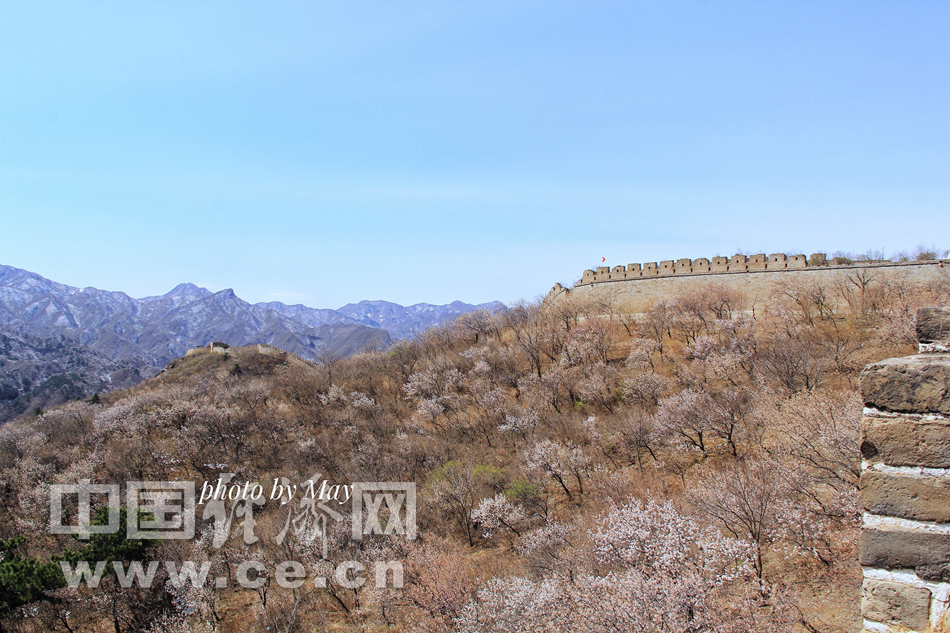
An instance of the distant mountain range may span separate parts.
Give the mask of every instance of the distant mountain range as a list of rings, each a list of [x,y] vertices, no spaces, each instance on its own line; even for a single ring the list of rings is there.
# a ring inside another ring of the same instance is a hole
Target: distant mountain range
[[[334,310],[273,302],[251,304],[239,298],[230,288],[216,293],[186,282],[163,295],[135,299],[122,292],[70,287],[21,269],[0,265],[0,338],[0,407],[15,401],[25,408],[35,401],[51,402],[59,398],[34,397],[29,394],[50,379],[70,374],[68,393],[93,393],[118,382],[122,387],[133,369],[142,377],[152,375],[174,358],[181,356],[189,349],[217,340],[232,345],[266,343],[312,360],[324,354],[349,355],[373,346],[384,348],[399,339],[477,309],[493,310],[502,306],[499,302],[472,305],[456,301],[447,305],[418,304],[406,307],[385,301],[363,301]]]

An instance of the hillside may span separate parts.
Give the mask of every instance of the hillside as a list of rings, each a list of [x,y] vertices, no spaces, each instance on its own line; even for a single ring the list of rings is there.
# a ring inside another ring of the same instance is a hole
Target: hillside
[[[207,563],[225,587],[178,591],[163,567],[151,589],[119,587],[114,575],[103,578],[105,589],[55,590],[56,600],[33,599],[27,608],[8,612],[2,625],[24,631],[74,630],[262,632],[292,630],[457,632],[563,630],[739,633],[749,631],[849,633],[860,626],[861,567],[856,562],[860,523],[858,426],[863,403],[854,386],[865,363],[913,351],[915,307],[950,303],[947,288],[908,284],[857,310],[838,286],[789,287],[758,302],[754,316],[742,309],[748,298],[710,284],[653,304],[639,320],[627,320],[603,304],[574,297],[446,323],[388,349],[315,364],[267,345],[196,350],[172,361],[161,374],[137,386],[103,396],[99,404],[76,402],[0,428],[0,480],[5,482],[0,510],[0,539],[23,536],[22,554],[42,563],[57,555],[75,558],[109,544],[94,538],[88,545],[48,532],[48,487],[89,478],[101,483],[191,481],[198,487],[233,473],[234,481],[270,486],[281,481],[303,484],[308,477],[348,487],[357,482],[415,483],[417,540],[373,532],[354,540],[350,499],[340,499],[322,514],[326,531],[308,535],[294,528],[312,515],[268,498],[250,508],[229,503],[199,512],[197,538],[148,543],[119,559]],[[399,563],[404,587],[344,586],[335,571],[355,561],[371,574],[375,563]],[[279,585],[275,569],[296,560],[314,581],[294,588]],[[262,565],[266,573],[255,587],[233,584],[243,560]]]
[[[5,377],[6,393],[18,403],[0,406],[0,422],[31,407],[63,401],[67,392],[74,397],[85,397],[109,387],[110,381],[99,378],[103,367],[127,363],[147,377],[189,350],[218,340],[232,345],[268,344],[309,359],[348,356],[368,348],[387,348],[394,339],[403,338],[472,310],[497,308],[501,304],[493,303],[478,306],[457,302],[444,306],[422,304],[406,307],[383,301],[365,301],[336,310],[312,308],[275,302],[251,304],[239,298],[230,288],[216,293],[185,282],[164,295],[135,299],[123,293],[89,288],[76,288],[55,282],[31,272],[0,265],[0,328],[22,338],[17,345],[43,349],[43,369],[35,362],[29,371],[21,364],[15,372]],[[88,358],[81,363],[55,358],[55,350],[62,348],[39,341],[54,340],[69,346],[72,354]],[[36,384],[61,376],[43,388],[43,394],[57,393],[61,396],[27,395]],[[31,381],[29,390],[21,386],[22,377]],[[16,397],[10,389],[15,381],[19,385]],[[20,358],[8,356],[8,363]]]
[[[192,349],[182,357],[174,359],[155,376],[124,388],[102,395],[101,402],[108,404],[121,401],[136,394],[192,385],[197,382],[221,382],[237,380],[245,382],[261,377],[272,376],[285,371],[320,372],[316,365],[293,354],[272,346],[259,344],[255,345],[210,349],[206,347]]]
[[[712,285],[726,291],[742,294],[745,302],[743,309],[749,309],[775,295],[805,287],[819,287],[833,289],[858,310],[886,301],[887,293],[906,287],[950,288],[950,259],[934,259],[911,261],[893,261],[885,260],[865,261],[841,258],[848,263],[829,264],[823,254],[811,255],[811,261],[820,256],[821,265],[806,264],[804,256],[797,255],[797,265],[787,262],[784,254],[769,255],[741,256],[713,258],[714,266],[706,259],[654,262],[606,267],[584,271],[582,278],[570,289],[557,284],[548,294],[548,300],[569,296],[602,303],[627,314],[643,313],[656,303],[667,297],[687,293]],[[747,263],[745,259],[761,260],[757,263]]]
[[[0,329],[0,423],[36,409],[45,409],[71,400],[84,398],[93,394],[135,385],[152,372],[146,363],[134,359],[115,361],[88,347],[64,337],[44,338],[14,333]]]

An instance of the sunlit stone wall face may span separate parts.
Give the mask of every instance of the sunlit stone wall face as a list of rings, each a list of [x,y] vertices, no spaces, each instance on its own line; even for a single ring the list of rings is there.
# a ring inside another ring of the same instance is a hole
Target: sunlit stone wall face
[[[861,497],[864,511],[860,558],[864,573],[862,608],[865,632],[950,631],[950,418],[950,309],[944,308],[922,308],[917,314],[917,333],[921,353],[915,356],[890,359],[868,365],[862,373],[861,386],[866,408],[861,431],[862,470]]]

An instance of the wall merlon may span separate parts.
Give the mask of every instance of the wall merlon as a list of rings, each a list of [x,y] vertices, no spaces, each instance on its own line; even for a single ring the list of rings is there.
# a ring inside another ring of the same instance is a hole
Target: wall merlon
[[[718,256],[712,258],[711,267],[711,272],[723,273],[730,272],[730,262],[729,258],[725,257]]]
[[[768,261],[767,256],[763,253],[761,254],[756,254],[749,257],[747,264],[747,270],[766,270]]]

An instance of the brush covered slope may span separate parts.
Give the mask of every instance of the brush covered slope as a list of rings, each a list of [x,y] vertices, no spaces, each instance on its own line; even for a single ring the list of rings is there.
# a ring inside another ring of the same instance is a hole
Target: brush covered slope
[[[0,326],[11,341],[0,352],[0,361],[6,369],[0,370],[0,424],[34,408],[58,404],[72,398],[87,397],[110,388],[123,387],[152,374],[192,348],[219,341],[232,345],[269,344],[310,359],[345,357],[369,348],[386,349],[394,339],[404,338],[465,313],[502,307],[496,302],[477,306],[456,302],[443,306],[420,304],[406,307],[383,301],[366,301],[333,310],[272,302],[249,304],[229,289],[215,293],[192,284],[182,283],[164,295],[134,299],[124,293],[66,286],[25,270],[0,265]],[[140,372],[137,376],[121,372],[123,368]]]
[[[221,509],[198,514],[196,539],[153,542],[120,559],[206,564],[215,577],[235,579],[246,560],[266,570],[253,588],[230,584],[183,591],[161,565],[150,588],[124,588],[108,573],[97,588],[54,588],[3,614],[5,627],[25,631],[173,630],[234,632],[284,630],[385,631],[711,631],[852,631],[860,628],[861,568],[856,559],[860,521],[858,428],[863,404],[856,385],[864,364],[914,351],[914,312],[918,306],[950,304],[950,286],[888,287],[867,283],[865,301],[854,302],[848,287],[791,286],[748,309],[745,296],[714,285],[664,299],[634,319],[599,303],[570,300],[515,306],[503,313],[471,313],[389,348],[316,364],[268,346],[195,350],[138,387],[105,395],[99,403],[76,402],[0,428],[0,539],[23,538],[16,552],[41,566],[58,556],[77,561],[93,545],[49,533],[49,486],[87,478],[103,484],[147,480],[217,482],[221,476],[266,487],[267,500],[251,508],[255,541],[246,542],[248,511],[227,501]],[[417,490],[416,539],[378,533],[352,538],[351,498],[335,496],[315,541],[294,530],[301,506],[270,499],[273,482],[328,481],[342,491],[355,482],[414,482]],[[371,579],[378,561],[400,564],[404,587],[378,586]],[[297,587],[278,583],[278,568],[287,561],[298,561],[308,580]],[[346,583],[338,571],[356,562],[366,570],[364,584]],[[218,516],[233,520],[217,531]]]

